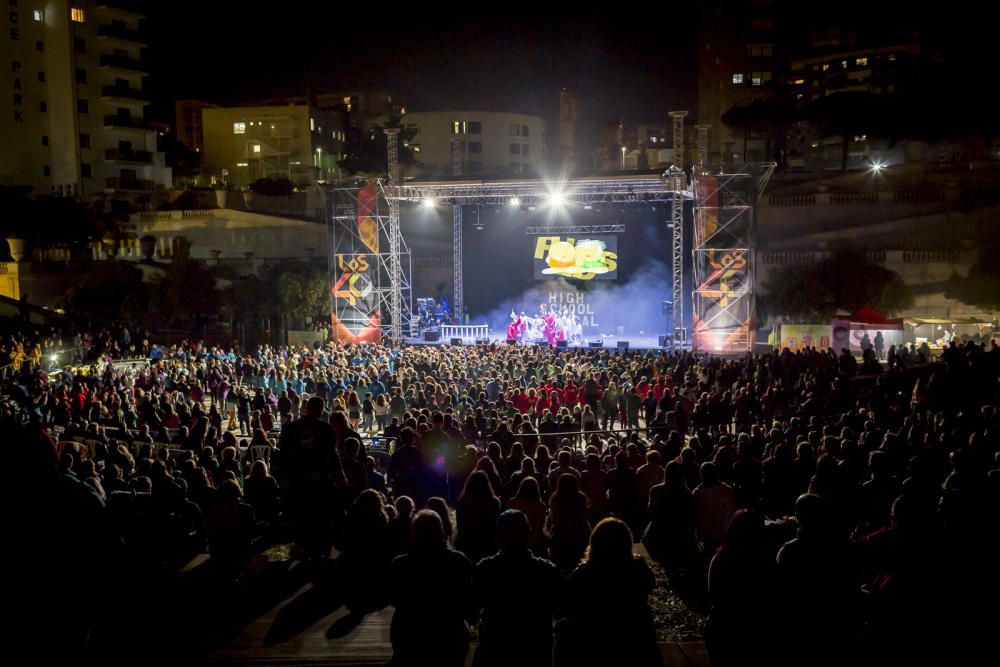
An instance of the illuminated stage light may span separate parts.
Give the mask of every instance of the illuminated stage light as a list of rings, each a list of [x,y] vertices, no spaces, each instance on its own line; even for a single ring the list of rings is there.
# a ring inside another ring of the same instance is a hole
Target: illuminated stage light
[[[436,202],[432,197],[428,197],[423,199],[422,203],[423,207],[429,209],[434,207]]]
[[[547,199],[550,206],[557,207],[562,207],[565,203],[565,196],[562,192],[557,190],[553,190],[548,194]]]
[[[521,199],[518,197],[512,197],[509,201],[509,205],[513,207],[519,207],[521,204]]]

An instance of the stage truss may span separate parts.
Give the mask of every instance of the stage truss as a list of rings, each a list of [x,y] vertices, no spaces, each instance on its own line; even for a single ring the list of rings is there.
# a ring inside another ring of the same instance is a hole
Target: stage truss
[[[755,205],[774,168],[773,162],[718,168],[696,167],[693,176],[694,214],[692,256],[694,279],[692,348],[697,351],[728,354],[750,352],[753,345],[754,288],[755,282]]]
[[[690,192],[682,192],[679,199],[675,197],[676,181],[659,175],[637,175],[633,176],[583,178],[554,183],[541,180],[422,182],[401,184],[397,191],[399,200],[415,203],[428,201],[453,207],[453,248],[454,312],[460,316],[464,312],[463,293],[463,249],[462,244],[463,206],[495,206],[512,205],[528,209],[550,205],[553,195],[558,193],[564,205],[586,207],[604,203],[672,202],[677,199],[683,207],[683,198],[690,198]],[[554,226],[548,227],[531,227],[527,234],[560,233],[594,233],[595,225],[567,226]],[[624,231],[624,226],[614,226],[617,231]]]
[[[527,209],[549,205],[557,193],[564,205],[585,207],[605,203],[669,202],[673,229],[670,253],[672,269],[671,308],[674,344],[684,344],[683,293],[684,278],[683,205],[685,199],[694,199],[692,258],[694,277],[691,347],[697,351],[736,353],[751,351],[753,342],[752,321],[753,315],[755,206],[775,167],[774,163],[757,163],[738,166],[694,167],[690,185],[684,172],[676,167],[664,174],[572,179],[557,184],[541,180],[413,182],[400,184],[385,193],[394,204],[432,202],[453,207],[454,312],[460,316],[463,312],[463,206],[518,206]],[[589,225],[574,226],[530,227],[528,234],[553,233],[588,233],[601,226]],[[699,157],[703,153],[699,133]],[[395,230],[401,243],[397,220]],[[404,282],[409,293],[409,276]]]

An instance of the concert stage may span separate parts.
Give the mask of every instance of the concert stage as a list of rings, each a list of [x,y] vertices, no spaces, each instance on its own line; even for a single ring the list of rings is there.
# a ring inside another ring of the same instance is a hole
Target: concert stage
[[[592,341],[601,341],[603,345],[599,347],[612,351],[616,351],[621,343],[626,343],[628,350],[651,350],[670,349],[659,346],[659,337],[651,336],[620,336],[611,335],[595,337]],[[436,346],[452,344],[450,339],[442,337],[438,340],[427,340],[422,336],[406,338],[406,344],[416,346]],[[468,339],[462,340],[462,345],[470,346],[480,344],[480,341],[486,340],[491,344],[504,345],[508,344],[505,337],[491,336],[486,339]],[[591,341],[571,342],[566,340],[566,346],[556,349],[595,349],[590,345]],[[526,342],[517,342],[516,345],[527,347],[552,347],[546,342],[530,343]]]

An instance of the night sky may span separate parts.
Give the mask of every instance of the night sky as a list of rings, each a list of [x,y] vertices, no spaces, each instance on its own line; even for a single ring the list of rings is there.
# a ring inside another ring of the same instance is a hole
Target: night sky
[[[303,95],[310,85],[317,93],[380,87],[399,92],[411,110],[464,107],[540,114],[553,126],[557,120],[559,88],[576,90],[583,112],[594,121],[622,118],[628,122],[664,122],[670,109],[695,110],[696,91],[697,1],[650,6],[605,4],[599,11],[568,3],[558,14],[535,5],[465,3],[457,7],[428,9],[431,3],[410,6],[304,2],[295,0],[261,4],[175,0],[149,3],[147,25],[151,44],[146,52],[153,74],[148,84],[155,97],[151,117],[171,120],[175,98],[191,97],[226,104],[285,95]],[[996,11],[960,2],[941,12],[912,2],[843,0],[830,7],[818,8],[809,3],[785,3],[807,21],[815,21],[817,10],[828,12],[823,20],[855,25],[867,30],[919,30],[950,54],[957,76],[976,76],[986,60],[997,63],[990,51]]]
[[[169,118],[174,98],[191,97],[225,103],[271,96],[304,94],[309,84],[318,92],[377,87],[400,91],[411,110],[466,107],[535,113],[555,122],[560,87],[576,90],[583,105],[611,110],[608,118],[665,122],[669,109],[693,108],[696,76],[693,31],[677,31],[676,45],[668,45],[666,25],[654,30],[645,10],[616,18],[574,8],[574,18],[544,17],[536,9],[497,5],[498,18],[475,18],[468,8],[430,16],[416,10],[386,7],[391,25],[382,26],[375,12],[351,15],[340,2],[319,8],[310,3],[291,1],[258,5],[182,0],[158,3],[147,11],[151,46],[146,51],[154,74],[149,84],[157,98],[153,111],[157,117]],[[694,22],[696,9],[686,4],[680,14]]]

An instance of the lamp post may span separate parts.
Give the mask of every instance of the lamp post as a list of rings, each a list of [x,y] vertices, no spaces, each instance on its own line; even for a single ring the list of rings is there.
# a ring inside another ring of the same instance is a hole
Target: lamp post
[[[626,155],[627,149],[625,145],[621,145],[621,170],[624,172],[626,169]]]

